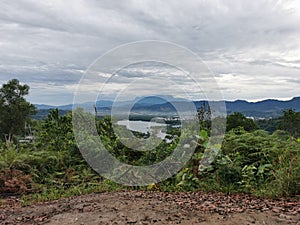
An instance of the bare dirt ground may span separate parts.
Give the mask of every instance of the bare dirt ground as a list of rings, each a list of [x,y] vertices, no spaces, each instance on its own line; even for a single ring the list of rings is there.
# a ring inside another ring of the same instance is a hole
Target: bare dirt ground
[[[88,225],[115,225],[113,224],[146,225],[155,224],[160,225],[167,224],[196,225],[249,225],[270,225],[295,224],[300,225],[300,198],[271,200],[265,199],[259,199],[246,195],[226,195],[218,193],[206,193],[202,192],[190,193],[174,193],[143,191],[121,191],[119,192],[112,192],[98,193],[62,199],[56,201],[48,202],[22,207],[18,198],[8,198],[2,200],[2,206],[0,210],[0,224],[38,224],[63,225],[67,224]]]

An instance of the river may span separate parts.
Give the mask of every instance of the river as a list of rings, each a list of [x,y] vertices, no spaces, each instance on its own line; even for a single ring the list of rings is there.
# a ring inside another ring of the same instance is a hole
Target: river
[[[155,130],[158,130],[156,136],[162,139],[163,139],[167,136],[166,131],[167,124],[163,123],[143,121],[135,121],[125,120],[121,120],[117,122],[118,125],[122,125],[127,127],[126,128],[132,131],[135,131],[143,133],[152,133],[154,129]]]

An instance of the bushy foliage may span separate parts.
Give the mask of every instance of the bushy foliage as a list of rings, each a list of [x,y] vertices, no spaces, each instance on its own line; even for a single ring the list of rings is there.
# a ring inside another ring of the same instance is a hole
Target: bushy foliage
[[[300,194],[300,145],[299,140],[286,131],[276,131],[272,134],[266,131],[260,130],[246,131],[240,127],[232,129],[227,132],[222,146],[210,146],[208,141],[210,133],[207,126],[203,126],[198,135],[199,137],[196,149],[192,157],[182,170],[167,180],[157,184],[150,185],[147,189],[189,191],[206,190],[223,191],[228,193],[235,191],[250,193],[260,196],[266,195],[276,197]],[[85,161],[76,144],[73,132],[72,119],[72,114],[59,115],[58,110],[52,110],[45,120],[37,121],[35,128],[36,142],[16,145],[1,143],[0,148],[0,189],[12,192],[23,192],[32,191],[44,193],[54,196],[64,190],[74,190],[69,193],[84,193],[86,189],[92,191],[91,187],[99,187],[107,189],[118,189],[122,187],[104,179],[94,171]],[[168,135],[173,141],[160,143],[156,148],[150,151],[134,151],[124,146],[119,138],[114,132],[111,118],[105,117],[95,121],[99,136],[111,154],[121,161],[135,165],[149,165],[161,161],[173,152],[178,143],[178,138],[193,135],[181,129],[168,129]],[[83,132],[83,138],[89,144],[96,137],[87,137]],[[145,134],[135,132],[134,135],[144,137]],[[90,128],[92,124],[81,124]],[[121,133],[125,127],[119,127]],[[44,190],[53,190],[51,193]]]
[[[253,120],[253,119],[245,117],[242,113],[236,112],[227,117],[227,124],[226,131],[231,131],[229,130],[235,129],[240,127],[247,131],[252,131],[257,129],[257,126]]]
[[[128,164],[140,166],[145,165],[150,165],[161,161],[171,154],[176,146],[177,141],[178,143],[178,137],[174,143],[168,143],[164,141],[161,142],[161,139],[152,134],[151,141],[147,142],[152,146],[139,146],[139,143],[134,143],[132,138],[130,136],[126,137],[128,134],[127,128],[121,126],[115,127],[120,135],[116,135],[114,130],[112,126],[112,122],[110,117],[105,117],[97,121],[97,129],[100,136],[102,142],[108,151],[115,157],[119,160],[123,162]],[[144,149],[144,151],[137,151],[133,149],[127,147],[123,144],[126,139],[130,141],[130,146],[134,146],[139,147]],[[145,134],[137,132],[133,133],[140,138],[144,138]],[[160,143],[155,149],[151,149],[154,143]],[[167,131],[174,134],[176,129]],[[121,136],[124,140],[120,140],[119,136]]]
[[[205,175],[209,174],[211,176],[205,180],[213,177],[215,184],[223,189],[227,187],[232,189],[259,195],[284,196],[296,195],[300,193],[300,146],[296,139],[281,131],[277,131],[271,135],[265,131],[259,130],[252,132],[247,132],[242,129],[238,129],[227,132],[220,154],[212,165],[212,172],[206,171]]]
[[[44,190],[44,188],[54,188],[63,189],[73,186],[98,182],[102,179],[87,164],[80,153],[75,143],[72,128],[72,118],[71,113],[61,116],[58,115],[58,110],[51,111],[46,120],[38,122],[35,131],[36,139],[34,143],[28,143],[16,145],[11,145],[3,144],[0,150],[0,171],[3,175],[0,184],[0,188],[7,190],[7,184],[11,184],[17,180],[7,176],[7,171],[17,171],[22,174],[18,176],[19,181],[24,180],[23,185],[15,184],[22,187],[13,189],[9,188],[10,192],[20,192],[19,188],[24,192],[33,190],[37,192]],[[31,188],[24,188],[26,178],[30,182]],[[17,174],[14,172],[11,174]]]

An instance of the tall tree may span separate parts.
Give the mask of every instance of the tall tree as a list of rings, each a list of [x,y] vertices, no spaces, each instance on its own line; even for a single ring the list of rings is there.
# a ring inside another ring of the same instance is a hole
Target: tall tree
[[[226,130],[228,131],[235,128],[241,127],[246,131],[252,131],[258,129],[257,126],[253,120],[253,119],[248,118],[243,115],[243,114],[239,112],[235,112],[227,117],[227,125]]]
[[[20,84],[19,80],[13,79],[2,85],[2,88],[0,88],[0,139],[5,140],[8,142],[11,142],[14,136],[20,134],[24,132],[25,126],[25,122],[28,122],[30,119],[30,115],[35,112],[35,106],[26,101],[25,97],[29,92],[29,86],[25,84],[24,85]]]
[[[279,128],[284,130],[288,132],[295,137],[299,137],[300,135],[300,112],[297,112],[292,109],[287,109],[289,110],[285,110],[284,109],[282,118],[281,123],[279,126]]]

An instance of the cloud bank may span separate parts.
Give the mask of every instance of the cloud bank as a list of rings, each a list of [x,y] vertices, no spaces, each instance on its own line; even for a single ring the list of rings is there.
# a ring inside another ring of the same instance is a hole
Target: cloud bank
[[[226,1],[218,0],[193,0],[185,2],[179,1],[132,1],[84,0],[64,1],[2,0],[0,4],[0,83],[4,83],[13,78],[17,78],[21,81],[30,85],[31,93],[28,99],[35,103],[53,104],[57,105],[71,103],[76,86],[84,72],[95,59],[116,46],[130,42],[145,40],[155,40],[170,41],[188,48],[200,56],[212,71],[226,100],[240,99],[255,100],[270,98],[288,99],[294,96],[300,96],[299,86],[300,58],[300,1],[259,0],[255,1],[247,0],[243,1],[231,0]],[[157,68],[154,67],[137,71],[124,71],[123,75],[129,79],[135,79],[140,76],[150,80],[150,70],[158,74]],[[127,80],[114,79],[115,88],[126,85]],[[180,84],[184,88],[192,88],[191,81],[182,79]],[[173,74],[160,69],[169,75],[169,79],[180,79]],[[139,89],[146,89],[140,84]]]

